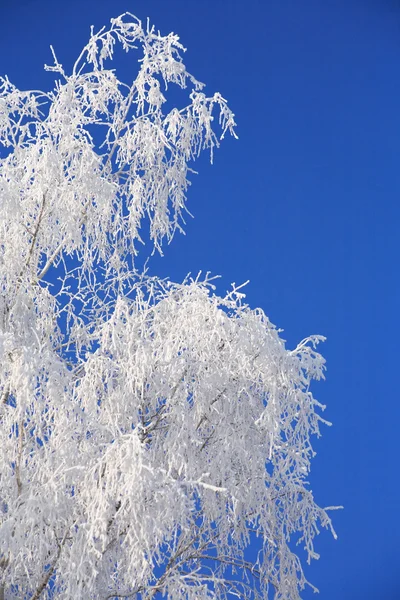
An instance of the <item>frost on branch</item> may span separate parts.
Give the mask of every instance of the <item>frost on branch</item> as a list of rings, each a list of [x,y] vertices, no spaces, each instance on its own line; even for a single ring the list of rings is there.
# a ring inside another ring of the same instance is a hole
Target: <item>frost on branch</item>
[[[320,337],[306,339],[293,351],[287,350],[277,331],[261,310],[250,310],[238,288],[221,298],[215,295],[210,277],[175,284],[135,272],[133,262],[141,224],[148,222],[155,249],[180,226],[185,205],[189,164],[204,148],[212,152],[219,142],[212,127],[214,108],[219,109],[221,136],[234,129],[233,115],[219,93],[207,98],[200,84],[186,70],[181,58],[183,49],[175,35],[162,36],[128,14],[112,20],[109,28],[92,35],[68,76],[54,54],[52,70],[60,78],[52,92],[20,92],[6,78],[0,79],[0,320],[0,592],[6,599],[52,597],[63,599],[124,597],[148,600],[164,596],[173,600],[239,597],[249,599],[267,598],[272,589],[276,599],[297,600],[306,582],[299,560],[289,542],[295,534],[311,559],[317,557],[313,544],[319,525],[332,528],[327,513],[316,505],[306,482],[312,456],[311,435],[319,435],[321,406],[309,390],[311,380],[323,377],[324,361],[315,349]],[[142,48],[138,73],[132,84],[123,84],[108,66],[117,42],[126,50]],[[169,84],[190,88],[188,106],[165,110]],[[254,560],[248,550],[257,535],[260,552]]]
[[[12,239],[12,243],[1,246],[0,265],[6,264],[7,287],[26,276],[41,279],[53,263],[60,260],[62,253],[75,254],[89,269],[97,259],[120,268],[127,256],[136,253],[134,242],[140,240],[139,229],[146,216],[150,222],[150,237],[159,251],[163,237],[170,241],[176,229],[180,229],[186,200],[188,163],[204,149],[212,150],[220,143],[212,128],[213,112],[218,108],[222,136],[227,131],[233,133],[234,116],[219,93],[208,98],[201,90],[203,86],[187,72],[181,58],[182,47],[176,35],[161,36],[152,29],[145,30],[134,17],[128,15],[111,20],[111,27],[93,35],[74,65],[72,75],[67,75],[56,59],[53,67],[45,67],[60,76],[52,93],[20,92],[5,78],[0,79],[0,141],[7,151],[0,164],[1,240]],[[116,41],[127,50],[138,47],[142,49],[138,74],[130,85],[118,81],[115,71],[105,68],[104,61],[112,58]],[[189,105],[163,112],[164,94],[170,83],[189,89]]]

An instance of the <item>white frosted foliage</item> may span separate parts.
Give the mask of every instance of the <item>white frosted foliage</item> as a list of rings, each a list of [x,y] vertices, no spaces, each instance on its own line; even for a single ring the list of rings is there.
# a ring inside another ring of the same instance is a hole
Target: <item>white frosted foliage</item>
[[[175,284],[136,270],[137,245],[148,237],[156,251],[182,227],[191,162],[205,149],[212,154],[226,132],[234,134],[234,116],[219,93],[207,97],[201,84],[186,71],[178,36],[164,36],[127,13],[92,36],[68,74],[53,52],[56,81],[52,92],[20,91],[5,77],[0,79],[0,598],[104,599],[116,597],[148,600],[162,596],[173,600],[245,597],[297,600],[306,580],[290,539],[295,536],[305,548],[309,559],[315,558],[314,539],[320,525],[332,528],[326,510],[317,507],[307,481],[312,456],[311,435],[319,435],[322,407],[309,390],[311,380],[323,378],[324,360],[315,349],[322,337],[310,337],[290,351],[262,310],[250,310],[239,287],[218,298],[210,275]],[[133,82],[122,83],[110,67],[116,45],[139,53]],[[173,85],[187,91],[187,105],[169,108],[168,93]],[[252,542],[259,554],[248,551]]]

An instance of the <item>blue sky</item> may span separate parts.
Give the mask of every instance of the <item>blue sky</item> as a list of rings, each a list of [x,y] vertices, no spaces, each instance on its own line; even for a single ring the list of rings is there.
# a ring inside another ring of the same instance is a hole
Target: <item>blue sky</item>
[[[252,307],[261,306],[274,323],[283,329],[289,347],[313,332],[328,336],[322,350],[328,361],[327,381],[313,388],[320,401],[328,405],[325,416],[334,423],[317,443],[311,484],[320,505],[344,504],[345,510],[333,515],[339,540],[335,542],[325,531],[316,544],[322,558],[305,571],[311,581],[320,588],[322,600],[395,600],[399,598],[397,543],[400,534],[398,460],[399,395],[397,378],[399,355],[399,263],[400,121],[400,2],[395,0],[199,0],[68,0],[0,0],[0,72],[21,88],[50,88],[52,76],[41,69],[45,62],[51,62],[50,42],[66,69],[87,39],[90,25],[100,26],[127,9],[143,19],[147,17],[163,32],[176,31],[187,48],[186,66],[212,91],[221,91],[237,115],[239,141],[227,140],[216,155],[213,168],[202,158],[189,195],[189,208],[196,218],[187,220],[186,236],[177,236],[162,258],[153,259],[152,272],[178,280],[201,269],[223,275],[218,288],[222,294],[231,282],[251,281],[246,291]]]

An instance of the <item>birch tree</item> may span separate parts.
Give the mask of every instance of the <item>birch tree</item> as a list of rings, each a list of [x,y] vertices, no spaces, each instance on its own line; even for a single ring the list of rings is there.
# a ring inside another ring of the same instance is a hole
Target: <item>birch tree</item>
[[[226,133],[234,135],[234,116],[221,94],[206,95],[203,85],[186,70],[178,37],[172,33],[165,36],[126,12],[95,34],[94,30],[70,71],[60,64],[53,49],[54,88],[50,91],[20,91],[4,76],[0,82],[0,598],[11,599],[189,599],[268,598],[296,600],[307,582],[291,541],[294,535],[309,559],[317,557],[313,542],[320,526],[332,528],[327,511],[316,504],[307,482],[313,450],[311,437],[319,434],[323,407],[310,392],[310,380],[323,378],[324,361],[315,348],[322,338],[313,335],[290,351],[262,310],[249,308],[239,286],[219,298],[209,274],[174,284],[137,268],[137,248],[145,240],[158,252],[183,226],[190,165],[204,149],[212,155]],[[116,44],[136,56],[133,82],[120,81],[111,63]],[[187,103],[171,108],[166,96],[174,85],[186,91]]]

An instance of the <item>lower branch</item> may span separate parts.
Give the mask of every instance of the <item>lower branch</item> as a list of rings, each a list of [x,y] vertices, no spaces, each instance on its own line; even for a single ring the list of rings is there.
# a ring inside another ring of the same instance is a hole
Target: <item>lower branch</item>
[[[58,549],[55,557],[50,567],[46,573],[42,581],[37,589],[35,593],[30,600],[38,600],[43,592],[46,588],[56,568],[59,559],[61,554],[61,552],[67,538],[67,533],[59,543],[56,537]]]

